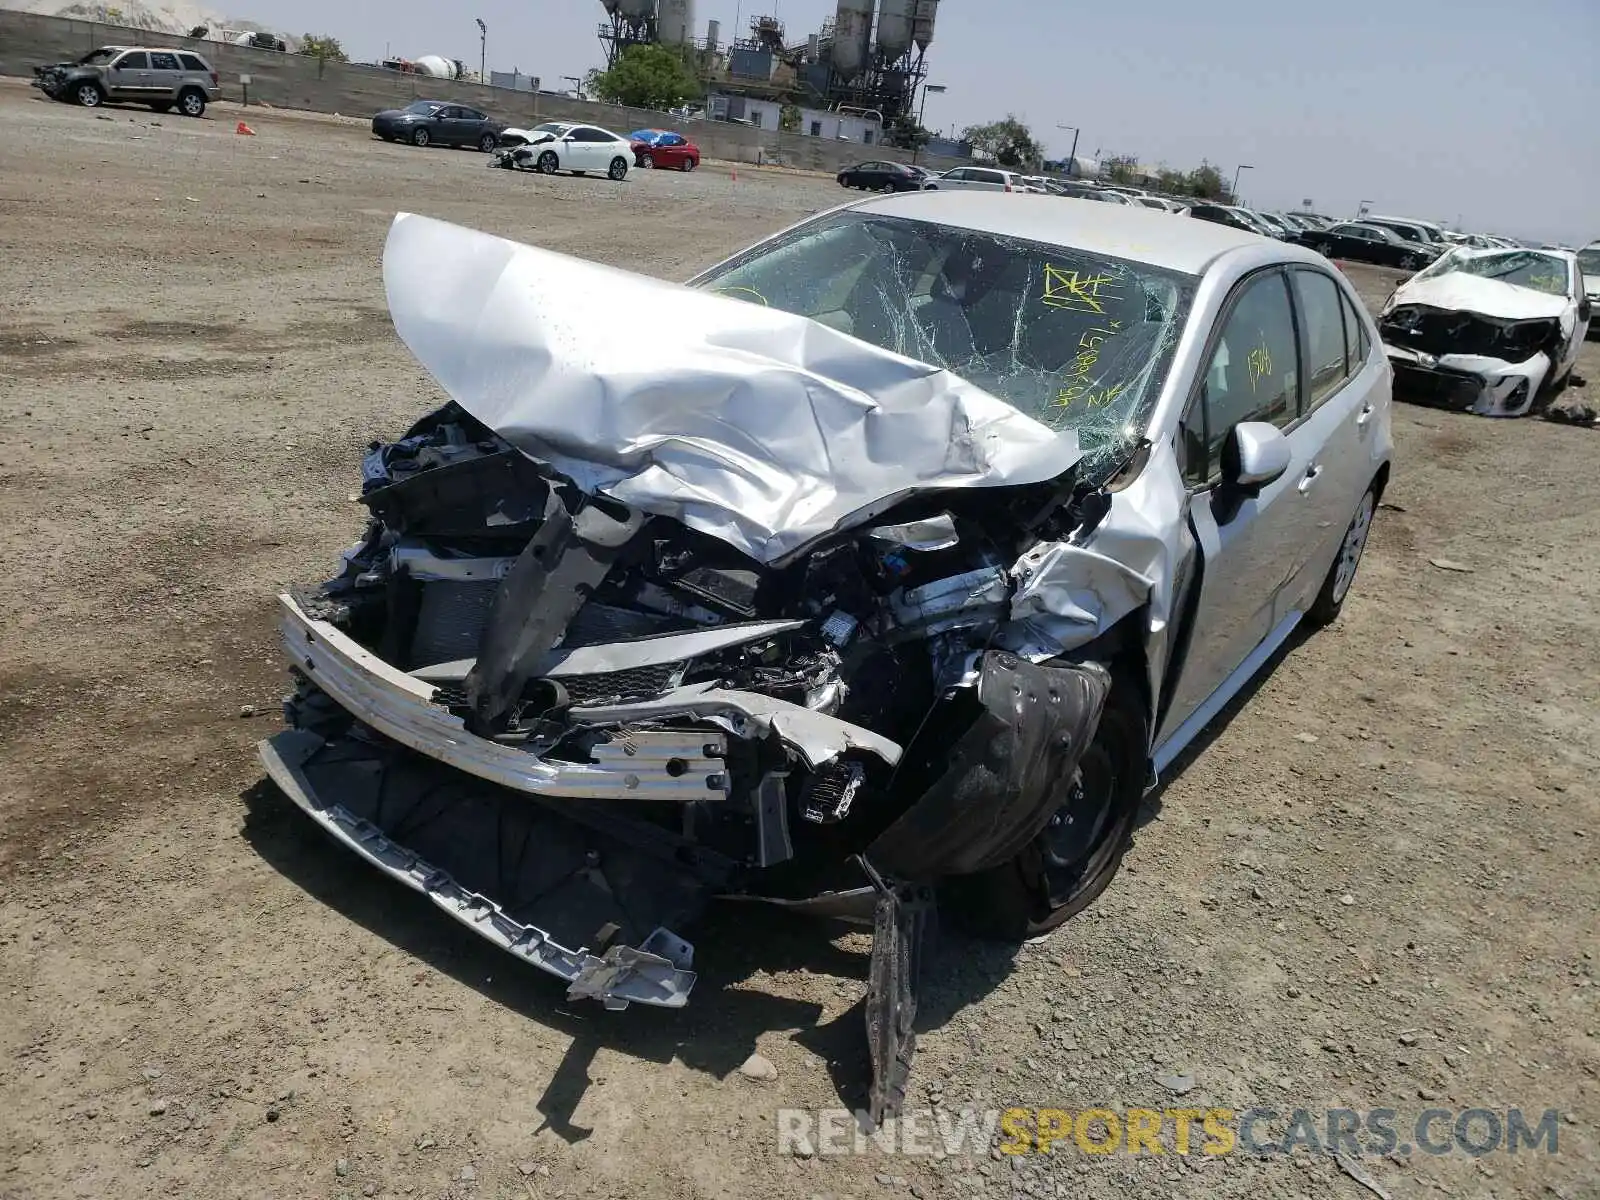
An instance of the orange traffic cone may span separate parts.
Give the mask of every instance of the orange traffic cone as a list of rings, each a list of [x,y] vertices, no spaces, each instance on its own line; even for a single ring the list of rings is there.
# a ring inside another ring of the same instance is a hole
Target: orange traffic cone
[[[236,135],[256,136],[255,131],[244,122],[241,121],[237,123],[236,130]]]

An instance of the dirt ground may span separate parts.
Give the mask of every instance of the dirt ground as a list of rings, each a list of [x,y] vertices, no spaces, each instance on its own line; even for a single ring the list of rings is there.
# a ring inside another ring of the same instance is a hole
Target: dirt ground
[[[441,396],[389,331],[378,264],[389,217],[401,208],[676,279],[841,195],[830,181],[762,172],[634,173],[626,183],[488,172],[480,154],[380,145],[357,124],[251,111],[258,137],[237,137],[226,106],[203,121],[57,106],[4,82],[0,103],[0,775],[0,1196],[828,1197],[1005,1195],[1361,1198],[1371,1194],[1325,1156],[996,1155],[804,1157],[778,1149],[777,1109],[849,1106],[862,1101],[865,936],[740,910],[691,931],[703,977],[686,1011],[568,1006],[558,982],[518,965],[327,842],[262,780],[253,745],[279,726],[273,595],[282,583],[322,578],[359,530],[358,458],[369,438],[393,436]],[[1353,597],[1337,626],[1297,645],[1153,800],[1122,874],[1095,907],[1044,942],[1011,949],[944,937],[929,968],[912,1102],[921,1106],[1396,1108],[1561,1110],[1558,1153],[1364,1157],[1373,1182],[1397,1197],[1600,1197],[1598,767],[1600,763],[1600,433],[1532,420],[1499,423],[1400,405],[1394,477]],[[1393,276],[1351,268],[1371,304],[1383,300]],[[737,1070],[753,1050],[775,1063],[777,1079],[757,1082]],[[1600,342],[1580,370],[1600,383]]]

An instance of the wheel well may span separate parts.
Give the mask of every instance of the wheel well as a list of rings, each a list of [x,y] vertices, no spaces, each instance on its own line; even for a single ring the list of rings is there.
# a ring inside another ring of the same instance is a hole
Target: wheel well
[[[1375,476],[1373,482],[1375,501],[1381,499],[1390,477],[1391,469],[1391,462],[1385,461],[1380,467]]]
[[[1148,610],[1142,606],[1120,620],[1111,628],[1090,641],[1063,654],[1055,661],[1079,664],[1093,662],[1102,664],[1111,672],[1114,688],[1130,688],[1135,691],[1148,722],[1147,738],[1153,737],[1156,714],[1152,711],[1147,652],[1143,632],[1148,626]]]

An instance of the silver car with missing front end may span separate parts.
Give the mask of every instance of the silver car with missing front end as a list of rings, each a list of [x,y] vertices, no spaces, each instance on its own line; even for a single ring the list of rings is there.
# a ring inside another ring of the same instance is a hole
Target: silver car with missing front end
[[[1390,466],[1390,369],[1362,303],[1325,259],[1292,244],[1140,209],[1041,196],[938,192],[874,199],[820,214],[677,286],[414,216],[397,218],[384,261],[395,329],[452,398],[393,443],[375,443],[362,468],[368,526],[331,581],[282,596],[283,640],[297,679],[287,730],[261,747],[270,775],[322,829],[487,938],[610,1007],[684,1004],[694,981],[687,926],[713,896],[866,921],[875,929],[867,1009],[875,1115],[897,1109],[910,1063],[917,958],[930,911],[1002,938],[1040,935],[1091,902],[1116,873],[1144,791],[1298,628],[1331,622],[1346,601]]]

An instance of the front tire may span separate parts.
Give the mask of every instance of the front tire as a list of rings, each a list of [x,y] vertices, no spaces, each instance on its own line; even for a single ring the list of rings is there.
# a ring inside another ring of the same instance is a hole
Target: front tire
[[[653,155],[649,153],[641,154],[638,160],[638,166],[642,169],[654,169],[656,164]]]
[[[685,158],[681,165],[681,170],[686,173],[691,172],[698,166],[698,160],[691,158]]]
[[[183,115],[193,118],[198,118],[204,115],[207,104],[205,95],[197,89],[190,88],[184,91],[178,98],[178,106]]]
[[[410,140],[413,145],[419,148],[425,148],[430,144],[431,138],[429,132],[425,129],[420,128],[412,132]]]
[[[1123,678],[1115,681],[1093,737],[1063,795],[1061,805],[1044,830],[1012,861],[978,874],[948,879],[943,886],[954,902],[940,905],[971,933],[1012,943],[1056,929],[1095,900],[1114,878],[1129,844],[1136,815],[1143,796],[1148,764],[1147,723],[1139,689]]]
[[[498,142],[497,135],[486,133],[479,140],[478,147],[481,152],[486,154],[494,151]]]
[[[1333,563],[1318,595],[1307,612],[1305,620],[1314,628],[1322,628],[1332,623],[1339,615],[1352,585],[1369,535],[1377,501],[1376,486],[1371,486],[1364,494],[1341,542],[1338,556]]]
[[[1420,257],[1415,255],[1408,254],[1402,257],[1400,261],[1400,265],[1401,269],[1414,271],[1422,265]]]
[[[559,159],[554,151],[544,151],[538,158],[536,164],[537,171],[547,175],[556,173],[559,168]]]
[[[72,95],[77,104],[86,108],[96,108],[102,105],[106,99],[104,93],[98,84],[90,82],[76,85],[73,90]]]
[[[619,182],[624,180],[628,171],[628,165],[624,157],[618,156],[611,161],[608,173],[609,178]]]

